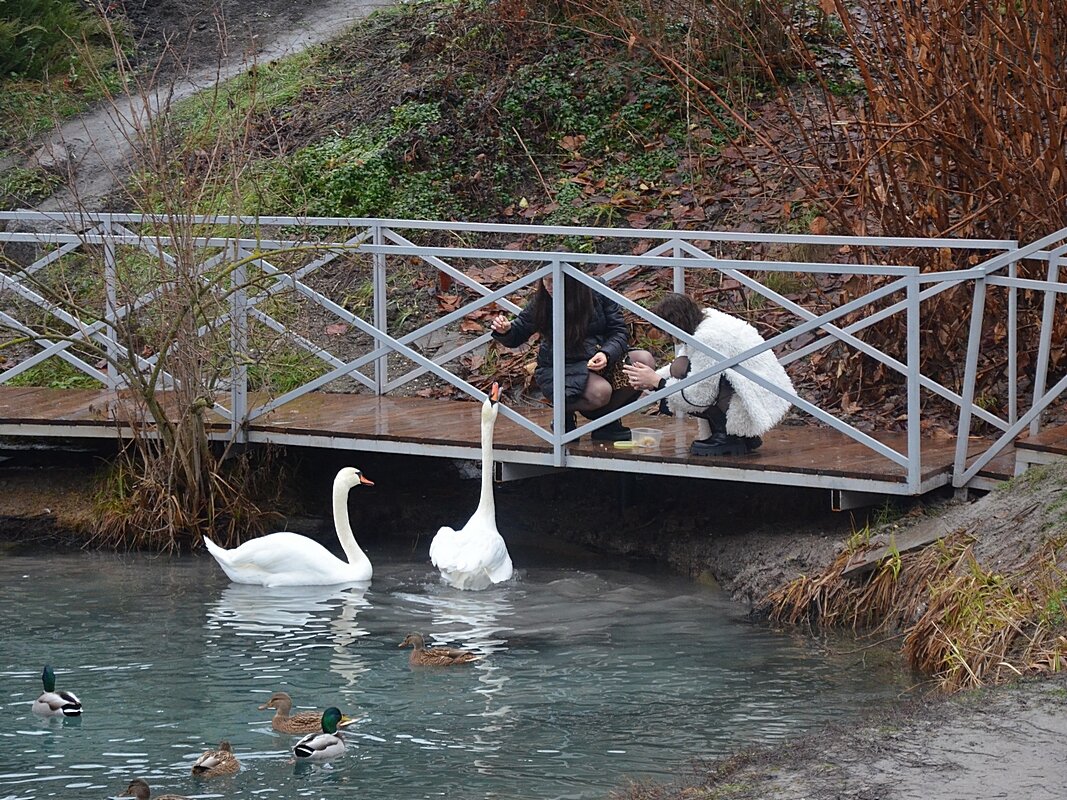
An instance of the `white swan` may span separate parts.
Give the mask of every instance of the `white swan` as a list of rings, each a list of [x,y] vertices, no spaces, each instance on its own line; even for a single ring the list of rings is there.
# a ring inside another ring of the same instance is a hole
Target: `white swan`
[[[441,528],[432,541],[429,550],[431,561],[440,571],[443,581],[459,589],[480,590],[512,578],[513,566],[505,542],[497,530],[493,489],[493,431],[498,411],[499,385],[494,383],[489,395],[483,403],[481,415],[482,474],[479,505],[465,526],[459,532],[447,526]]]
[[[358,469],[347,467],[338,471],[333,484],[333,514],[337,536],[348,560],[340,560],[321,545],[308,537],[289,532],[279,532],[250,540],[233,549],[222,548],[205,536],[204,544],[227,575],[235,583],[254,584],[268,587],[325,585],[371,581],[372,565],[355,540],[350,524],[347,501],[350,489],[361,484],[374,485]]]

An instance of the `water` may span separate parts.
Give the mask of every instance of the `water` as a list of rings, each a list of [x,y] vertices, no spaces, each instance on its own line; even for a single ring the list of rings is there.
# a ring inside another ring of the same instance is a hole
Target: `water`
[[[600,798],[630,778],[668,779],[697,758],[720,756],[742,745],[783,741],[821,722],[898,696],[901,677],[860,665],[856,654],[835,656],[813,642],[747,623],[720,594],[690,582],[623,571],[541,567],[519,571],[517,581],[479,594],[443,588],[428,564],[378,561],[372,586],[272,590],[230,584],[209,558],[55,555],[0,558],[0,597],[5,617],[0,639],[0,799],[111,797],[135,777],[145,777],[155,792],[231,798],[510,798]],[[295,766],[288,751],[295,738],[275,734],[258,706],[278,688],[290,692],[297,707],[340,706],[345,713],[365,715],[351,730],[348,753],[328,767]],[[484,662],[466,667],[412,671],[397,644],[409,631],[488,654]],[[42,720],[30,713],[44,662],[55,666],[58,688],[76,692],[86,708],[83,718]],[[201,782],[189,775],[192,760],[227,737],[244,765],[238,776]]]

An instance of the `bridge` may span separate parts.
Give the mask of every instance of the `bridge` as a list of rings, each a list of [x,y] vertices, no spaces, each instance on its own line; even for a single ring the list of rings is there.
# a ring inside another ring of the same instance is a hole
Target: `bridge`
[[[214,306],[198,305],[193,336],[202,345],[207,429],[215,440],[469,459],[479,458],[478,405],[433,398],[434,386],[449,386],[474,400],[482,400],[497,352],[481,319],[495,308],[518,312],[512,297],[545,276],[571,276],[641,318],[716,359],[714,367],[681,381],[681,388],[731,367],[773,392],[784,392],[744,369],[743,360],[770,348],[788,370],[836,352],[859,351],[905,386],[907,412],[881,430],[863,430],[838,409],[821,407],[803,395],[785,394],[796,410],[753,454],[719,458],[689,456],[695,422],[667,417],[631,416],[626,423],[660,428],[664,435],[656,447],[623,449],[592,441],[586,434],[615,419],[649,410],[668,390],[656,391],[596,421],[564,434],[561,377],[547,402],[502,407],[494,448],[500,479],[513,479],[558,469],[590,469],[828,489],[836,509],[888,495],[919,495],[941,487],[985,490],[1035,464],[1067,454],[1067,429],[1042,424],[1045,413],[1067,387],[1067,376],[1053,380],[1052,340],[1067,228],[1025,245],[1012,240],[936,239],[633,229],[341,218],[197,216],[179,220],[131,214],[58,214],[18,211],[0,213],[5,260],[0,267],[0,436],[109,438],[152,423],[138,412],[130,377],[148,376],[161,393],[182,391],[182,380],[135,336],[138,329],[158,328],[175,314],[173,289],[190,280]],[[784,310],[792,321],[758,348],[725,359],[612,287],[636,270],[669,275],[671,289],[684,292],[698,272],[712,273],[754,308]],[[967,332],[966,360],[952,376],[927,375],[920,366],[921,337],[937,337],[950,328]],[[854,281],[865,289],[804,306],[785,296],[788,281],[819,281],[821,275]],[[1019,359],[1020,292],[1041,298],[1042,316],[1035,358]],[[979,360],[1002,360],[1007,412],[999,416],[978,389]],[[281,386],[263,380],[267,355],[280,349],[316,365]],[[438,305],[430,319],[402,306],[427,271],[435,275]],[[942,320],[931,310],[936,297],[951,289],[969,293],[969,319]],[[958,256],[966,267],[930,272],[893,256],[926,250]],[[858,336],[871,325],[896,318],[902,340],[888,353]],[[35,386],[26,378],[57,359],[66,365],[64,386]],[[933,402],[952,408],[955,431],[934,430],[924,409]],[[1005,353],[980,353],[987,326],[1002,326]],[[562,348],[563,291],[553,292],[556,347]],[[1000,291],[1007,318],[986,318],[987,298]],[[191,350],[188,338],[171,355]],[[453,365],[465,360],[464,378]]]

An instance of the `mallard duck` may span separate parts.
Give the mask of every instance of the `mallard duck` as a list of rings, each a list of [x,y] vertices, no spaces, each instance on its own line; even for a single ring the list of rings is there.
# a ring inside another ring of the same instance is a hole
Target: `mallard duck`
[[[193,765],[191,772],[196,777],[206,778],[236,774],[240,768],[240,764],[233,752],[231,745],[228,740],[222,740],[216,750],[210,750],[201,755]]]
[[[470,651],[457,648],[445,647],[432,647],[426,650],[423,636],[418,633],[409,633],[398,647],[413,646],[413,650],[409,659],[409,663],[414,666],[446,666],[470,663],[481,660],[482,656],[476,654]]]
[[[150,800],[152,797],[149,786],[143,779],[134,779],[129,784],[127,788],[119,797],[133,797],[139,800]],[[189,800],[186,797],[172,794],[156,795],[153,800]]]
[[[300,711],[293,715],[289,713],[293,704],[290,695],[283,691],[274,692],[265,704],[259,706],[259,710],[275,709],[276,712],[271,721],[272,730],[290,734],[304,734],[321,732],[322,713],[318,711]]]
[[[342,732],[338,731],[338,727],[353,721],[343,715],[337,707],[330,707],[324,711],[320,721],[321,730],[317,733],[311,733],[303,737],[294,745],[293,751],[297,761],[324,762],[344,754],[346,746]]]
[[[72,693],[67,691],[55,692],[55,676],[51,666],[45,665],[42,674],[44,692],[34,701],[32,708],[33,713],[42,716],[65,716],[70,717],[82,715],[82,705],[78,698]]]

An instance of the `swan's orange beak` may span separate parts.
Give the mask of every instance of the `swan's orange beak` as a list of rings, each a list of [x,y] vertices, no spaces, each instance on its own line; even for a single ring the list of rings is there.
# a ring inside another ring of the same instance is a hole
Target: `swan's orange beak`
[[[374,484],[373,482],[361,474],[360,477],[360,483],[364,485],[373,486]]]
[[[492,385],[489,395],[490,402],[495,403],[499,402],[501,391],[499,383],[495,382]]]

